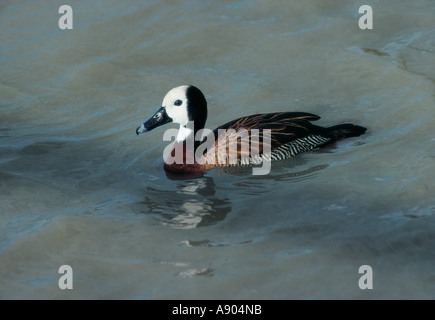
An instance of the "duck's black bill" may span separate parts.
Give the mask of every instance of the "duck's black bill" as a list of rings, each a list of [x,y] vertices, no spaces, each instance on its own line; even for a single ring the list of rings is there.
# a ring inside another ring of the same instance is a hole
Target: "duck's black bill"
[[[172,121],[172,119],[168,116],[164,107],[160,107],[154,115],[140,126],[136,129],[136,134],[138,135],[145,132],[150,131],[155,128],[159,126],[163,125]]]

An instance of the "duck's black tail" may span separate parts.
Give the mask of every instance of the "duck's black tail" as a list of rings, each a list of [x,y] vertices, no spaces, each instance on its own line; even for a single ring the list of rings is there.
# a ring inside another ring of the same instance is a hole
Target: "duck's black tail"
[[[364,127],[347,123],[345,124],[341,124],[326,128],[326,135],[334,141],[344,138],[352,137],[356,137],[361,135],[365,133],[367,129]]]

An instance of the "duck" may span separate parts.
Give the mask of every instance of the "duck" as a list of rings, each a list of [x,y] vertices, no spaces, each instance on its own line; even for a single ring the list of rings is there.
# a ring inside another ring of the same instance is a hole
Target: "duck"
[[[171,173],[201,173],[216,167],[253,165],[292,158],[301,153],[311,151],[325,146],[345,138],[357,137],[365,133],[367,128],[349,123],[345,123],[327,127],[312,124],[313,121],[320,120],[320,116],[305,112],[279,112],[255,114],[238,118],[222,125],[212,130],[206,130],[205,125],[207,118],[207,101],[200,89],[192,85],[182,85],[171,89],[165,96],[160,108],[147,120],[136,129],[136,135],[150,131],[165,124],[173,122],[180,125],[170,151],[164,160],[164,169]]]

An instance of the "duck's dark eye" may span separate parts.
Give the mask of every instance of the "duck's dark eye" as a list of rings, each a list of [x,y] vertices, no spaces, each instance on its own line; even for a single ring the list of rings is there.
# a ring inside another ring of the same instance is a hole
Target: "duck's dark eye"
[[[175,106],[179,106],[182,105],[182,101],[180,100],[176,100],[174,103]]]

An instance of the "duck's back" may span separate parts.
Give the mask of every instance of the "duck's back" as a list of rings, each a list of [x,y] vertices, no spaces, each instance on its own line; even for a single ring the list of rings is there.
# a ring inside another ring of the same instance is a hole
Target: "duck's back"
[[[300,112],[282,112],[278,113],[257,114],[236,119],[217,128],[213,131],[214,139],[214,146],[205,152],[208,164],[215,166],[258,164],[263,160],[281,160],[293,157],[300,153],[312,150],[346,137],[359,136],[365,132],[366,128],[350,124],[343,124],[331,127],[321,127],[310,123],[321,118],[317,115]]]

